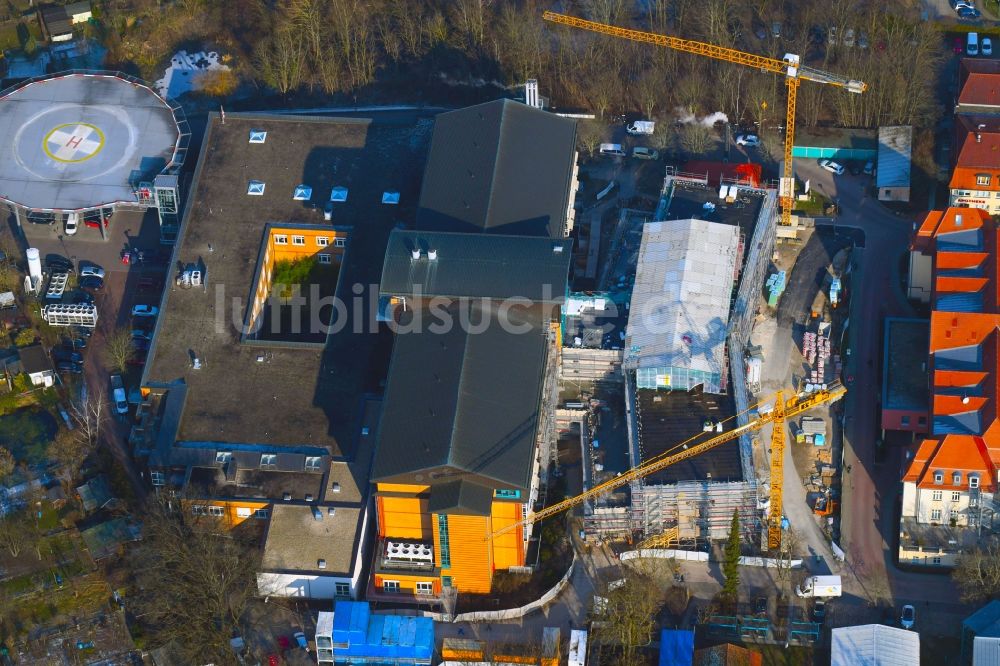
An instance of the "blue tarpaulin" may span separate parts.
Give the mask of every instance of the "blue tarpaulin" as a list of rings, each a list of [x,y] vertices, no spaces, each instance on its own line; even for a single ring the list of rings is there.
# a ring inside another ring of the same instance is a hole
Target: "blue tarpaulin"
[[[671,630],[663,629],[661,633],[659,666],[692,666],[694,654],[694,631],[682,630]]]
[[[407,663],[430,663],[434,645],[434,632],[432,619],[383,615],[371,615],[367,602],[352,602],[340,601],[335,604],[333,636],[335,663],[361,663],[365,660],[377,660],[381,663],[392,663],[397,660]]]

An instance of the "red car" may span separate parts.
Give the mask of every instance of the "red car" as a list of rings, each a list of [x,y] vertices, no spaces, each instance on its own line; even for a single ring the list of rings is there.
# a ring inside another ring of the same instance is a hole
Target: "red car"
[[[960,37],[956,37],[953,42],[953,50],[955,54],[962,54],[965,49],[965,41]]]

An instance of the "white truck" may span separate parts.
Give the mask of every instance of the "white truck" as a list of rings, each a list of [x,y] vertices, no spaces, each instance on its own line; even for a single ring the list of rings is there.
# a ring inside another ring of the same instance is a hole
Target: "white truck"
[[[110,375],[110,383],[112,391],[112,401],[118,414],[123,415],[128,413],[128,405],[123,381],[121,376],[117,374]]]
[[[638,120],[626,126],[626,130],[629,135],[650,135],[654,134],[655,125],[655,121]]]
[[[842,593],[842,586],[841,577],[837,575],[824,575],[820,576],[811,576],[805,579],[801,585],[796,588],[796,593],[799,597],[808,598],[816,598],[839,597]]]

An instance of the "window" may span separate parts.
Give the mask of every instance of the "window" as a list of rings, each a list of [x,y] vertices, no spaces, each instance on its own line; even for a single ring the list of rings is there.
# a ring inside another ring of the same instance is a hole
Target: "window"
[[[267,132],[264,130],[255,129],[251,129],[249,135],[249,143],[254,144],[261,144],[265,143],[266,139]]]
[[[269,509],[257,509],[254,513],[254,517],[259,520],[265,520],[269,518]]]
[[[315,457],[309,456],[305,458],[305,470],[319,470],[321,465],[322,458],[317,456]]]
[[[901,419],[901,425],[905,427],[910,425],[910,420],[909,416],[902,416]]]
[[[933,491],[932,494],[932,501],[941,501],[942,499],[942,491]]]
[[[990,184],[991,178],[989,174],[976,174],[976,184],[978,185],[989,186]]]
[[[254,196],[263,196],[265,189],[265,184],[263,181],[251,180],[248,184],[247,194]]]
[[[274,235],[274,245],[288,245],[288,239],[287,235]]]
[[[922,426],[926,425],[926,417],[922,416],[921,416],[919,417],[918,418],[918,425]]]
[[[251,508],[247,507],[238,507],[236,511],[237,517],[244,518],[248,518],[251,516],[252,512]]]
[[[232,452],[223,452],[221,451],[216,453],[216,463],[225,464],[230,460],[232,456]]]
[[[425,581],[418,581],[416,584],[416,595],[433,595],[433,583]]]
[[[941,562],[941,557],[937,556],[932,558],[932,563],[935,565],[940,565],[942,561]]]
[[[438,519],[440,554],[440,566],[443,568],[448,568],[451,566],[450,561],[450,543],[448,530],[447,515],[439,514]]]
[[[319,264],[329,265],[332,261],[332,256],[328,253],[321,253],[317,255]]]
[[[217,517],[222,517],[225,512],[224,507],[218,506],[208,506],[208,512],[210,516]]]
[[[260,467],[272,467],[276,466],[277,458],[277,454],[262,454],[260,458]]]
[[[338,248],[344,248],[346,245],[346,239],[344,238],[335,238],[334,241],[334,246]]]
[[[305,246],[305,237],[300,235],[292,235],[292,244],[298,246]]]
[[[202,505],[192,505],[192,514],[196,516],[206,515],[206,507]]]
[[[441,578],[442,586],[445,587],[452,587],[452,578],[449,576],[442,576]]]
[[[954,473],[953,474],[953,485],[961,485],[962,479],[962,475],[960,472],[956,472]]]
[[[350,596],[350,584],[345,582],[335,582],[335,592],[336,596],[341,597],[346,597]]]
[[[317,246],[321,247],[325,247],[329,245],[329,237],[319,236],[315,238]]]
[[[943,473],[941,472],[935,472],[934,475],[934,483],[939,485],[943,484]]]
[[[153,486],[165,486],[165,476],[162,472],[156,471],[152,471],[150,474],[151,482]]]
[[[499,498],[510,499],[519,499],[521,494],[520,490],[498,489],[495,492],[495,497]]]
[[[388,580],[384,580],[382,586],[384,592],[394,593],[398,593],[400,589],[400,585],[399,581]]]
[[[293,200],[308,201],[312,195],[312,188],[305,184],[300,184],[294,189],[293,196]]]
[[[961,498],[961,493],[957,491],[953,492],[952,491],[951,501],[954,502],[959,502]]]
[[[942,513],[940,509],[935,509],[931,511],[931,521],[940,521]]]
[[[974,489],[979,487],[979,477],[971,475],[969,477],[969,487]]]

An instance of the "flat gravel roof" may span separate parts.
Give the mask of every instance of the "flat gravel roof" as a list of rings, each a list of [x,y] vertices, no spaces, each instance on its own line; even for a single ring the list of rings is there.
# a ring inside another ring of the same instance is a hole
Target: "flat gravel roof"
[[[164,100],[144,85],[112,75],[71,74],[31,82],[11,90],[0,98],[0,198],[27,208],[50,210],[78,210],[137,200],[130,182],[134,173],[149,181],[172,163],[177,152],[181,135],[173,110]]]

